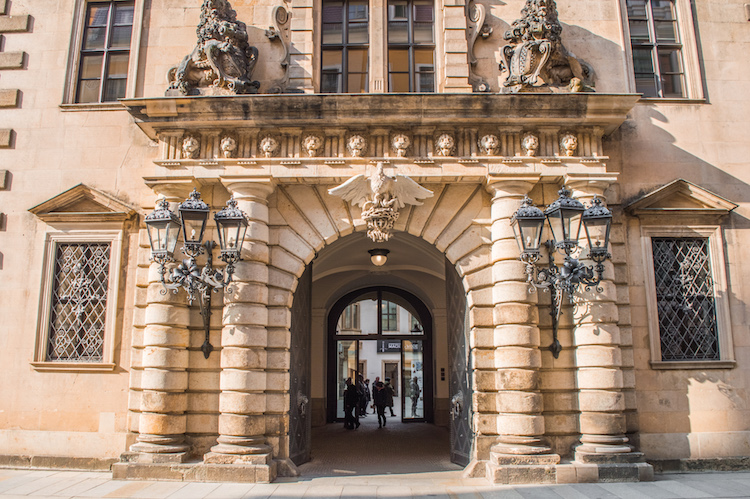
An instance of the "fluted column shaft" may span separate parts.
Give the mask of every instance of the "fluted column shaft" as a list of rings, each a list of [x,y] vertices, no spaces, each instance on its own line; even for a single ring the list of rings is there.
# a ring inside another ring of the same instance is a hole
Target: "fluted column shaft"
[[[599,286],[587,290],[582,285],[577,294],[582,303],[573,308],[574,320],[574,342],[580,416],[580,443],[575,446],[576,461],[599,461],[609,458],[615,461],[622,460],[632,461],[635,456],[626,436],[625,405],[623,391],[623,377],[621,369],[620,332],[618,325],[618,310],[616,302],[616,287],[613,282],[614,268],[611,262],[607,260],[603,278]],[[572,192],[572,196],[589,206],[595,195],[605,201],[604,192],[613,179],[577,179],[566,182]],[[582,228],[580,244],[586,244],[585,233]]]
[[[268,322],[268,243],[269,239],[267,198],[274,186],[267,179],[258,181],[234,182],[226,185],[238,202],[238,206],[248,217],[249,223],[242,249],[242,261],[235,263],[234,280],[224,294],[220,387],[220,409],[218,442],[205,457],[205,462],[226,464],[237,463],[260,465],[264,470],[256,469],[256,481],[271,481],[275,473],[269,466],[272,462],[272,451],[264,436],[266,429],[265,415],[266,403],[267,326]]]
[[[544,433],[543,404],[539,388],[540,380],[539,369],[541,365],[540,340],[536,293],[529,293],[529,286],[526,282],[525,265],[519,259],[519,249],[510,224],[512,216],[521,205],[523,198],[536,184],[537,178],[500,180],[487,186],[493,197],[491,206],[492,272],[495,334],[494,332],[497,400],[497,442],[491,449],[491,459],[494,464],[553,464],[559,461],[559,456],[551,453],[551,449],[543,440]]]
[[[132,460],[140,462],[184,462],[189,446],[185,443],[188,376],[187,372],[189,336],[189,314],[184,290],[178,293],[166,292],[159,280],[158,263],[152,262],[149,268],[149,279],[143,339],[140,413],[138,423],[139,434],[136,443],[129,449],[137,454]],[[164,192],[173,212],[183,199],[178,189]]]

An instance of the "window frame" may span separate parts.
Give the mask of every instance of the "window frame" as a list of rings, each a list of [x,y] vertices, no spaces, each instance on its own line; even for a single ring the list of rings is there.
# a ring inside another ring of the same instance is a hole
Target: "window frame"
[[[399,310],[400,306],[395,302],[389,301],[391,300],[381,299],[381,308],[380,313],[381,331],[384,333],[389,332],[391,333],[396,332],[396,333],[400,332],[399,315]],[[391,316],[395,325],[395,329],[389,329],[384,327],[383,320],[387,317],[386,321],[388,326],[391,326]],[[395,307],[395,308],[392,314],[388,309],[388,306],[382,306],[386,304],[386,303]]]
[[[705,101],[702,71],[700,62],[694,16],[690,0],[673,0],[677,33],[682,47],[680,51],[683,73],[683,79],[684,92],[682,97],[642,97],[642,100],[664,102]],[[636,94],[635,72],[632,43],[630,35],[629,20],[627,9],[627,0],[620,1],[623,35],[623,47],[625,52],[629,91]]]
[[[319,43],[320,51],[320,82],[319,86],[322,93],[342,94],[351,93],[369,93],[370,89],[372,55],[371,46],[371,34],[373,17],[372,10],[369,0],[365,0],[367,7],[367,23],[352,23],[355,24],[366,24],[367,28],[367,42],[360,44],[350,43],[348,39],[350,24],[351,24],[348,16],[350,0],[340,0],[342,3],[343,14],[341,28],[341,33],[342,39],[341,43],[324,45],[323,38],[324,33],[323,28],[324,22],[323,17],[323,9],[327,0],[321,0],[321,11]],[[330,71],[326,72],[323,68],[323,53],[328,49],[335,49],[340,50],[342,59],[341,62],[341,71],[340,73],[342,92],[322,92],[323,79],[325,74],[332,74]],[[350,92],[348,88],[349,84],[348,76],[349,56],[349,50],[366,50],[367,56],[365,79],[365,92]]]
[[[31,365],[38,371],[113,371],[116,367],[114,361],[116,317],[119,298],[118,293],[120,281],[123,239],[123,230],[73,230],[64,232],[47,232],[45,236],[43,264],[42,269],[42,287],[39,306],[34,359]],[[51,361],[46,358],[49,339],[49,323],[51,315],[52,297],[52,288],[54,284],[55,261],[58,245],[71,243],[110,244],[110,261],[102,356],[102,360],[98,362],[74,361]]]
[[[732,337],[724,248],[721,227],[714,225],[687,225],[682,227],[666,226],[641,226],[641,237],[646,289],[646,302],[650,350],[651,356],[650,365],[652,369],[721,369],[736,367]],[[708,254],[714,287],[714,300],[717,325],[717,335],[720,360],[704,360],[666,361],[662,360],[661,345],[656,289],[656,283],[653,258],[652,238],[666,238],[708,238]]]
[[[133,22],[129,50],[129,55],[125,94],[124,98],[135,98],[136,86],[136,80],[142,32],[145,0],[76,0],[70,44],[68,51],[66,74],[61,108],[68,111],[83,110],[127,110],[118,101],[106,102],[78,103],[76,101],[81,62],[82,50],[86,25],[86,16],[89,4],[98,3],[134,2]]]
[[[437,46],[436,41],[437,36],[436,29],[437,8],[434,1],[428,3],[432,3],[432,43],[422,43],[414,41],[415,7],[414,0],[401,0],[406,2],[409,15],[406,22],[407,26],[407,33],[408,41],[401,43],[391,43],[389,39],[389,31],[390,19],[388,11],[392,0],[385,0],[386,11],[383,29],[386,49],[385,51],[387,92],[392,93],[396,93],[391,88],[390,50],[406,50],[408,53],[409,75],[409,89],[407,93],[435,93],[437,90],[437,65],[436,50]],[[433,67],[432,71],[419,71],[415,58],[415,52],[421,49],[431,49],[433,56]],[[417,85],[417,80],[421,74],[431,74],[433,78],[433,92],[423,92],[415,90]],[[403,72],[395,72],[392,74],[406,74]]]

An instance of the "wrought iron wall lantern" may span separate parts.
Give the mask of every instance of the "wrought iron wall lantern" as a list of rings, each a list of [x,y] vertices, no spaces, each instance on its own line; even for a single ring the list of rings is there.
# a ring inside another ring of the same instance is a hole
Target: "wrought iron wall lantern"
[[[558,340],[558,322],[563,294],[567,293],[569,301],[573,304],[573,294],[582,284],[588,291],[593,285],[601,292],[599,285],[603,277],[605,260],[611,258],[608,248],[612,215],[599,198],[595,196],[588,209],[579,201],[570,197],[570,191],[564,187],[558,193],[560,197],[543,212],[532,204],[530,198],[525,197],[520,208],[514,213],[511,222],[521,253],[520,260],[526,264],[527,282],[531,285],[528,291],[533,292],[538,288],[548,291],[552,288],[550,313],[553,326],[553,342],[548,348],[557,359],[562,348]],[[541,257],[541,245],[547,248],[548,263],[546,267],[539,267],[535,264]],[[588,253],[579,244],[581,225],[584,229],[588,245]],[[552,238],[542,243],[545,219],[548,223]],[[555,262],[555,249],[565,257],[561,268]],[[584,265],[579,259],[580,255],[595,262],[593,266]]]
[[[172,212],[166,199],[160,201],[157,208],[145,218],[151,247],[151,260],[159,264],[159,279],[164,288],[161,294],[166,294],[170,288],[175,294],[181,288],[186,290],[190,306],[198,298],[205,331],[205,340],[201,348],[206,359],[214,349],[209,340],[211,308],[211,293],[227,287],[232,281],[235,263],[241,259],[241,249],[248,223],[246,216],[237,206],[237,202],[233,197],[227,202],[227,206],[214,214],[218,235],[220,251],[220,259],[227,264],[224,270],[215,269],[212,264],[213,253],[216,243],[210,240],[203,243],[203,238],[210,210],[209,206],[201,200],[199,192],[194,189],[186,200],[178,206],[179,217]],[[166,264],[174,261],[174,253],[181,231],[184,242],[182,251],[188,257],[175,267],[168,269]],[[202,268],[198,266],[196,258],[204,252],[207,256],[206,264]]]

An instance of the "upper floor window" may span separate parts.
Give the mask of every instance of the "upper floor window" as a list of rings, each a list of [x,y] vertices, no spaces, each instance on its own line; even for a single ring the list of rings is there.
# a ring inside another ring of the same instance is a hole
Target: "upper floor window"
[[[398,305],[392,301],[382,300],[381,319],[382,331],[399,331],[398,322]]]
[[[636,88],[636,92],[642,93],[644,97],[677,98],[687,97],[683,44],[675,0],[627,0],[627,10]]]
[[[339,330],[360,330],[359,307],[359,302],[350,304],[346,307],[340,317],[339,322]]]
[[[364,0],[323,0],[321,22],[321,68],[320,91],[324,93],[366,93],[373,87],[378,91],[383,90],[383,79],[387,79],[387,92],[435,92],[435,37],[434,33],[435,15],[433,0],[391,0],[386,4]],[[385,40],[372,38],[373,33],[384,33]],[[374,77],[376,85],[370,84]]]

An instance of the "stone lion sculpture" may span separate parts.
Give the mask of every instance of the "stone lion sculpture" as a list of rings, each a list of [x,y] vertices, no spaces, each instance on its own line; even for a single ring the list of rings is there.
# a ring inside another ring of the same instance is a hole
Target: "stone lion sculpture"
[[[522,140],[522,147],[526,156],[535,156],[539,147],[539,140],[537,136],[533,134],[529,133],[524,136]]]
[[[499,147],[499,140],[497,136],[492,134],[488,134],[481,137],[479,144],[481,151],[486,155],[495,155]]]
[[[189,159],[193,159],[197,158],[199,152],[200,146],[200,142],[198,138],[193,135],[188,135],[184,137],[182,144],[182,154],[183,158]]]

